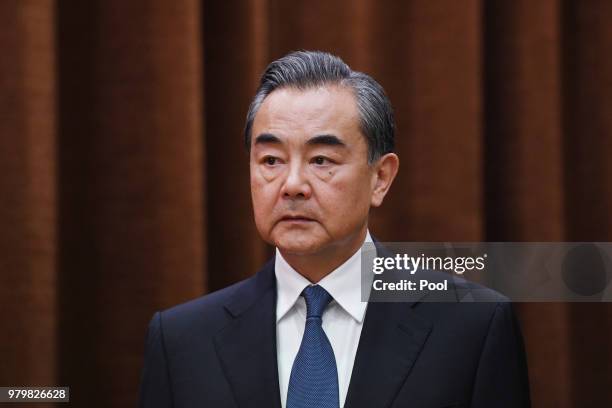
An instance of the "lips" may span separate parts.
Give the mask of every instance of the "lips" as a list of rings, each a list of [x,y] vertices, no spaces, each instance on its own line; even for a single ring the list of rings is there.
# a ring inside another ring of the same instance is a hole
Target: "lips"
[[[299,215],[293,215],[289,216],[285,216],[280,219],[280,221],[299,222],[303,222],[314,221],[314,219],[305,216]]]

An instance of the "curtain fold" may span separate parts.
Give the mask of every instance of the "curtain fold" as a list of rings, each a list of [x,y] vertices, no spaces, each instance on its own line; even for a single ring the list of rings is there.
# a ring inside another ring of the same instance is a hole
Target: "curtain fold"
[[[134,406],[146,326],[154,311],[197,296],[206,290],[205,265],[205,205],[203,117],[201,35],[200,7],[197,1],[144,1],[130,2],[105,0],[96,2],[62,1],[58,3],[59,83],[58,180],[59,204],[59,313],[57,317],[59,341],[59,381],[72,387],[72,402],[77,406]]]
[[[612,207],[612,96],[612,61],[609,51],[612,47],[612,28],[608,20],[612,13],[612,3],[604,1],[585,3],[565,0],[562,11],[564,54],[562,61],[563,85],[564,165],[566,239],[572,241],[612,241],[612,219],[609,212]],[[572,354],[571,363],[573,376],[571,386],[574,401],[584,406],[598,406],[602,404],[601,390],[612,383],[612,351],[609,346],[612,342],[612,303],[603,305],[593,304],[571,304],[569,314],[571,325],[568,331]]]
[[[55,21],[54,10],[51,3],[38,4],[34,1],[24,2],[15,0],[0,2],[0,47],[2,54],[0,61],[0,318],[3,324],[0,346],[0,383],[7,386],[33,383],[54,384],[56,379],[57,287],[57,252],[56,229],[57,222],[56,161],[55,71],[56,47],[53,34]]]
[[[485,2],[483,21],[485,33],[484,58],[484,76],[485,178],[486,238],[491,241],[563,241],[565,236],[563,171],[564,167],[561,102],[562,80],[559,64],[563,48],[560,5],[554,2],[516,2]],[[520,314],[528,356],[537,356],[528,360],[532,398],[535,406],[576,407],[572,400],[571,377],[571,358],[558,358],[571,355],[571,344],[568,333],[572,330],[568,304],[540,303],[516,305]]]
[[[209,239],[207,245],[212,256],[208,258],[207,270],[216,272],[207,274],[212,288],[220,288],[247,277],[260,268],[270,251],[259,237],[254,224],[250,200],[249,157],[244,146],[243,129],[247,110],[261,73],[268,63],[267,28],[268,27],[266,1],[250,1],[205,2],[203,14],[204,57],[205,63],[205,129],[207,148],[207,191]]]

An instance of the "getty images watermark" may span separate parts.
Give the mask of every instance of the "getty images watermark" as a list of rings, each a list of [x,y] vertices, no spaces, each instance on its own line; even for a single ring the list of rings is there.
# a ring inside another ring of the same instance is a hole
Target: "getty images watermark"
[[[416,301],[453,302],[508,301],[543,302],[606,302],[612,300],[612,243],[600,242],[553,243],[549,242],[511,243],[476,242],[472,243],[436,243],[393,242],[389,243],[365,243],[361,251],[362,300],[377,302],[407,302]]]

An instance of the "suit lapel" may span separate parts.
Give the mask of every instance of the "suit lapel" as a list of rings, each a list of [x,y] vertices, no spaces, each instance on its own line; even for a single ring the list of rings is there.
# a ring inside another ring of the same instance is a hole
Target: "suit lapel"
[[[431,330],[431,324],[417,316],[411,308],[411,304],[403,303],[369,303],[351,377],[345,408],[386,407],[390,406],[411,370]]]
[[[225,307],[234,318],[228,326],[215,336],[215,346],[226,376],[233,391],[238,407],[263,407],[280,408],[280,394],[278,380],[276,341],[276,289],[274,273],[274,265],[271,261],[259,273],[236,292],[232,300]]]

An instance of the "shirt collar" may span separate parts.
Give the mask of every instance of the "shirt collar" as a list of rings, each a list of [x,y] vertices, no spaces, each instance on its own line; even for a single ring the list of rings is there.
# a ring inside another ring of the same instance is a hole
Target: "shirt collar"
[[[343,309],[357,321],[362,323],[368,302],[361,302],[361,263],[360,248],[345,262],[317,283],[324,288]],[[295,304],[303,290],[311,283],[286,262],[277,247],[275,259],[275,274],[277,282],[277,306],[276,310],[277,322],[284,317]],[[368,230],[364,242],[373,242]]]

